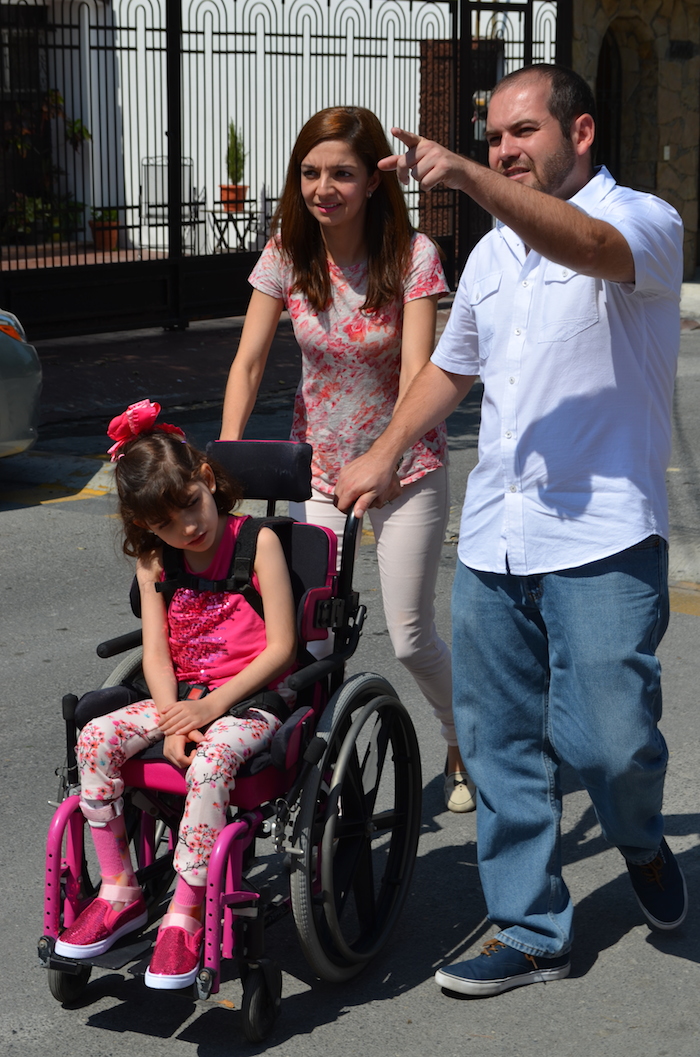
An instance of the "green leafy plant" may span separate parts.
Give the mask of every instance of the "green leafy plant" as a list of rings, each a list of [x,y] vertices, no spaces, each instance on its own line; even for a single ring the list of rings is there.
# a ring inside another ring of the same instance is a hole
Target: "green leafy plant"
[[[65,134],[66,140],[72,147],[74,151],[77,151],[83,143],[92,139],[91,134],[80,118],[65,121]]]
[[[69,238],[84,226],[84,215],[86,204],[73,198],[70,192],[55,199],[52,206],[53,227],[61,239]]]
[[[96,209],[92,208],[91,213],[92,218],[95,222],[102,223],[114,223],[118,222],[118,208],[104,208]]]
[[[51,219],[51,205],[40,197],[27,195],[16,191],[13,194],[13,199],[8,208],[7,219],[5,227],[6,232],[11,235],[29,235],[34,233]]]
[[[50,198],[28,195],[14,190],[3,226],[3,235],[10,238],[37,239],[49,236],[56,241],[72,237],[84,221],[85,203],[75,200],[70,193]]]
[[[246,153],[245,152],[244,142],[233,120],[230,120],[228,130],[228,140],[226,160],[227,172],[230,183],[236,185],[242,183],[244,174]]]

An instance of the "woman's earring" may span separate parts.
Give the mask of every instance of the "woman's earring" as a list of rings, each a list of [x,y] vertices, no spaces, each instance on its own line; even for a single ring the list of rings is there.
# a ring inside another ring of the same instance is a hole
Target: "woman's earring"
[[[366,197],[369,199],[371,199],[373,193],[370,189],[367,193]]]

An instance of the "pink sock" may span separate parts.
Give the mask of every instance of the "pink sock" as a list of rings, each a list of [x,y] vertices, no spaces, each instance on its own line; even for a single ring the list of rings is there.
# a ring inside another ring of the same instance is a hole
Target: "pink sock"
[[[178,876],[178,880],[173,898],[173,901],[183,907],[199,907],[203,903],[206,889],[205,885],[192,886],[182,876]]]
[[[120,845],[119,835],[115,834],[109,823],[103,828],[92,827],[91,831],[100,869],[101,876],[112,878],[117,877],[125,872],[125,864]]]

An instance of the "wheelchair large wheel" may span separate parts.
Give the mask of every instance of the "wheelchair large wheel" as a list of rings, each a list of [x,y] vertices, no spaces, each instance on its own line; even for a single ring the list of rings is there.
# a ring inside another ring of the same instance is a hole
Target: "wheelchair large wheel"
[[[388,682],[378,676],[365,673],[352,677],[331,700],[318,730],[328,741],[327,750],[304,784],[294,835],[297,854],[292,855],[291,894],[292,908],[302,949],[312,969],[324,980],[339,983],[356,975],[384,946],[397,920],[408,893],[419,837],[422,792],[419,748],[411,719]],[[329,715],[333,717],[328,734],[322,732]]]
[[[125,681],[130,681],[142,674],[143,647],[139,646],[124,654],[120,660],[102,685],[102,689],[118,685]]]

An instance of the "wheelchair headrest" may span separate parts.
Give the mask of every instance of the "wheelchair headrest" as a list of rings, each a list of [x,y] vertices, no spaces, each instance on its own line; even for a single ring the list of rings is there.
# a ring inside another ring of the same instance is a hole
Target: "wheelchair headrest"
[[[311,444],[283,441],[214,441],[207,445],[207,456],[219,463],[242,487],[246,499],[305,501],[311,497]]]

